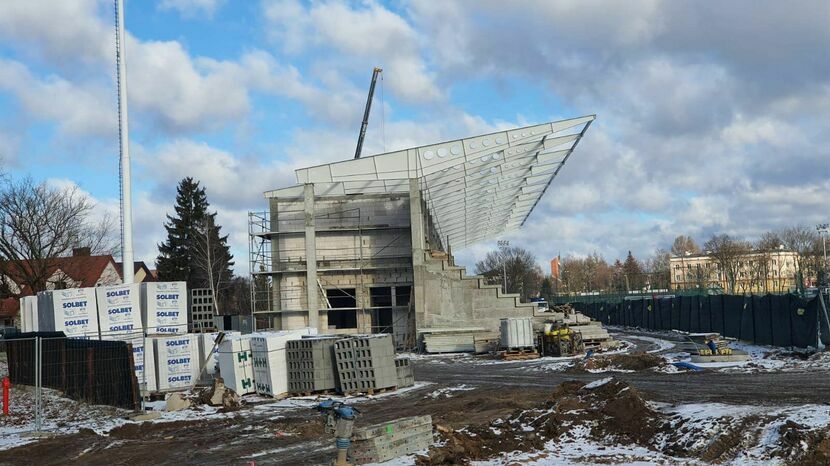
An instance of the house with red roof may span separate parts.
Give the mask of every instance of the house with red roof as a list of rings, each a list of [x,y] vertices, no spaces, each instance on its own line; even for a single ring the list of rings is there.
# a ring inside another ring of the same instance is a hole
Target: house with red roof
[[[46,290],[113,285],[122,283],[123,263],[116,262],[111,255],[91,255],[89,248],[76,248],[71,256],[50,259],[47,269]],[[37,290],[33,290],[27,283],[22,270],[31,269],[32,265],[27,261],[20,262],[0,261],[0,284],[2,288],[0,298],[0,326],[19,326],[19,297],[34,295]],[[151,270],[142,262],[136,262],[134,266],[135,270],[135,282],[155,281]]]

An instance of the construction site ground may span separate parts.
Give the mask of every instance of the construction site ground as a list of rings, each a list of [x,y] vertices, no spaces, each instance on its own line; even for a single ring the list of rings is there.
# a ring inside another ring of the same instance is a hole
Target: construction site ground
[[[675,346],[684,338],[668,333],[648,333],[613,328],[615,338],[625,341],[625,347],[612,355],[596,355],[586,361],[579,358],[551,358],[510,362],[467,355],[412,355],[417,386],[376,397],[355,397],[350,399],[360,411],[359,426],[407,416],[430,414],[436,427],[436,446],[422,455],[394,460],[392,464],[536,464],[709,464],[830,464],[830,397],[830,360],[825,352],[811,357],[778,349],[745,346],[753,359],[744,364],[708,367],[702,371],[680,371],[667,362],[685,358]],[[158,420],[140,423],[125,420],[126,411],[74,402],[48,390],[45,396],[46,418],[43,425],[53,434],[40,439],[30,434],[32,394],[25,389],[12,391],[12,416],[0,420],[0,464],[327,464],[334,452],[334,439],[323,431],[322,419],[312,408],[316,401],[312,397],[275,401],[260,397],[245,397],[244,407],[227,410],[205,406],[164,414]]]

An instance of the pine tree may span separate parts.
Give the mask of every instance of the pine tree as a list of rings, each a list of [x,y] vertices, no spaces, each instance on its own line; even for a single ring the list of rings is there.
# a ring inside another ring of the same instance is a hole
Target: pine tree
[[[210,213],[205,189],[190,177],[186,177],[178,184],[174,217],[168,214],[165,226],[167,233],[167,241],[158,245],[159,253],[156,264],[160,281],[186,281],[189,289],[209,286],[206,271],[198,264],[199,242],[204,241],[206,224],[210,226],[207,230],[210,236],[211,252],[216,259],[221,262],[222,280],[230,280],[232,276],[233,257],[230,253],[227,243],[227,235],[220,236],[221,227],[215,224],[216,213]]]
[[[643,276],[643,269],[640,263],[629,250],[628,254],[623,264],[623,273],[627,281],[628,287],[627,285],[628,290],[638,290],[642,288],[644,283]]]

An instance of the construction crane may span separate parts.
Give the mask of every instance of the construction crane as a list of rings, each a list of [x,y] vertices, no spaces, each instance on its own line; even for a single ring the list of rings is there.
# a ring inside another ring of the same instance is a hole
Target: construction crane
[[[360,158],[364,139],[366,134],[373,96],[378,76],[382,72],[382,68],[378,67],[374,67],[366,105],[358,139],[354,159]]]

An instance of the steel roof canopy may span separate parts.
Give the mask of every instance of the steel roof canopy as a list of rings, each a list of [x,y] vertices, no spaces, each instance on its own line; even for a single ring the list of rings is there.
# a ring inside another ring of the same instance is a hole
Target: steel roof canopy
[[[366,193],[408,192],[408,179],[417,178],[425,201],[440,238],[456,250],[485,239],[494,237],[522,226],[596,117],[591,115],[577,118],[552,122],[339,162],[295,170],[298,184],[314,183],[316,196],[325,196]],[[303,193],[300,185],[266,193],[266,197],[290,197]]]

